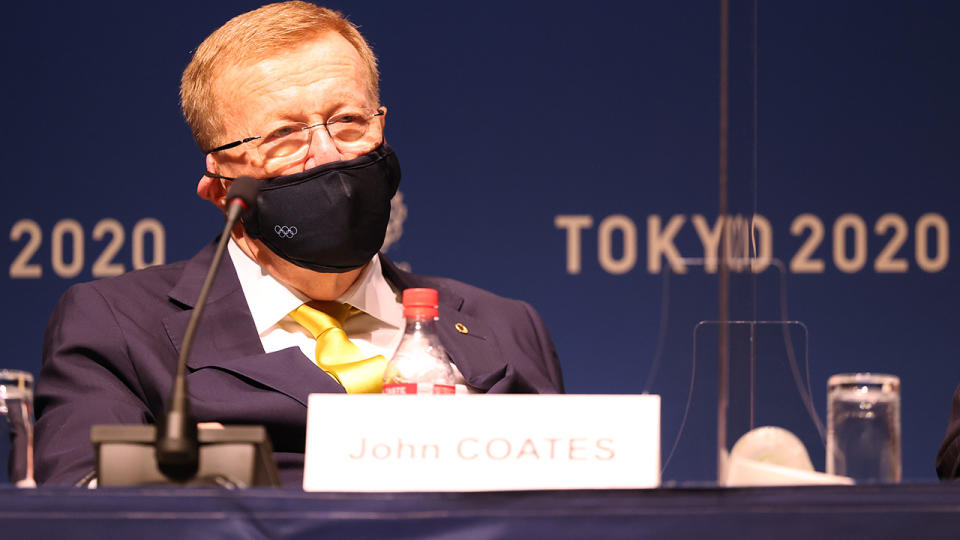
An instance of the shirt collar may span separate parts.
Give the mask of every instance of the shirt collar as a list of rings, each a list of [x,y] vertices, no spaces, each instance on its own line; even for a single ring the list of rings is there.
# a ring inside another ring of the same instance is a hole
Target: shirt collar
[[[354,283],[336,300],[356,307],[371,316],[396,328],[404,328],[403,312],[398,293],[384,277],[380,258],[377,254],[364,268]]]
[[[311,299],[298,290],[281,283],[263,269],[241,249],[232,237],[228,245],[228,252],[235,268],[258,334],[262,335],[268,330],[286,317],[289,312]],[[357,279],[337,300],[351,305],[371,316],[395,328],[403,328],[404,322],[402,308],[397,293],[383,275],[382,268],[379,256],[374,256],[370,263],[366,265]]]

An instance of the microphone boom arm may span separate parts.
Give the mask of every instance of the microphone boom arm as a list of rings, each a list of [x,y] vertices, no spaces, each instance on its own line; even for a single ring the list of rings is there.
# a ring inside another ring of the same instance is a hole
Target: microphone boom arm
[[[182,344],[168,410],[157,426],[156,453],[158,468],[169,479],[179,482],[186,482],[196,475],[199,467],[199,444],[196,418],[192,415],[187,395],[186,366],[197,326],[204,310],[209,292],[222,261],[231,230],[241,216],[256,204],[256,180],[246,177],[236,179],[228,192],[227,199],[228,208],[224,230],[220,237],[216,251],[190,318]]]

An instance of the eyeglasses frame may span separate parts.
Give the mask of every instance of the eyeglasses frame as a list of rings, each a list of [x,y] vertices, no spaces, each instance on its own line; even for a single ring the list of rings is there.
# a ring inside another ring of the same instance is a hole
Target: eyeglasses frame
[[[246,143],[263,138],[263,136],[251,136],[222,145],[207,151],[203,152],[204,157],[210,154],[217,152],[234,148]],[[323,126],[329,137],[330,135],[328,126],[337,122],[327,121],[325,122],[318,122],[313,124],[305,125],[301,130],[308,131]],[[230,177],[217,174],[205,169],[204,175],[208,177],[226,180],[230,181],[235,180],[235,177]],[[386,111],[383,106],[378,106],[375,111],[369,118],[372,119],[380,116],[384,116]]]

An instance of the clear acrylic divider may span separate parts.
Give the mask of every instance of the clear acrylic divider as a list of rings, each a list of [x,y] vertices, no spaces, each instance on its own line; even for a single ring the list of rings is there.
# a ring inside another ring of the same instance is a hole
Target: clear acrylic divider
[[[767,464],[824,472],[826,431],[811,391],[807,327],[800,321],[701,321],[693,330],[693,379],[678,436],[671,447],[664,446],[664,485],[716,482],[726,486],[731,452],[742,438],[736,455]],[[725,370],[721,353],[724,343],[728,352]]]
[[[811,388],[807,327],[798,321],[706,321],[699,324],[694,331],[694,347],[698,362],[718,362],[716,406],[716,480],[722,484],[732,481],[729,477],[731,455],[763,463],[810,471],[824,471],[825,428],[817,412]],[[722,353],[724,331],[727,350],[726,370]]]

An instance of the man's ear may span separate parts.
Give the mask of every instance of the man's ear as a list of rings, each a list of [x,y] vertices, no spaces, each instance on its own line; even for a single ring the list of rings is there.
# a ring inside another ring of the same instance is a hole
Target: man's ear
[[[197,194],[203,199],[210,201],[223,211],[226,207],[225,200],[227,189],[225,185],[225,180],[210,177],[206,176],[202,176],[198,183],[197,190]],[[219,174],[218,167],[216,162],[212,155],[206,155],[206,163],[207,171]]]

